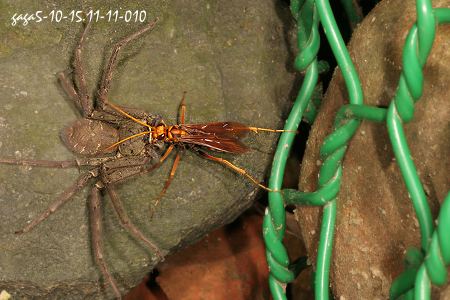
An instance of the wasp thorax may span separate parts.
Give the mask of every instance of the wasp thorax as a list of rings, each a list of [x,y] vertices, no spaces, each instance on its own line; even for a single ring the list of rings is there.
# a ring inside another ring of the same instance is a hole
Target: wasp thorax
[[[167,130],[165,125],[158,125],[153,128],[151,136],[152,136],[152,140],[156,142],[157,141],[165,140],[166,136],[166,132]]]

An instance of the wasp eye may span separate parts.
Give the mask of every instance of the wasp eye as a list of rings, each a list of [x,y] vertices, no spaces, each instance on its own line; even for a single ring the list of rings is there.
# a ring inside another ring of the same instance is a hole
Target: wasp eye
[[[164,139],[165,138],[165,134],[161,134],[159,137],[160,139]]]

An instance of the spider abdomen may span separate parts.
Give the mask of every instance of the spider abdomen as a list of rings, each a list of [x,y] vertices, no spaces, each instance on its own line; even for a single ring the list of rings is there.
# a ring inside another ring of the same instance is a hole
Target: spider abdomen
[[[116,151],[118,147],[107,148],[119,140],[119,135],[118,130],[107,123],[100,121],[87,119],[83,119],[79,119],[67,126],[61,133],[62,139],[68,149],[77,154],[85,156],[93,156],[101,154],[112,153]]]

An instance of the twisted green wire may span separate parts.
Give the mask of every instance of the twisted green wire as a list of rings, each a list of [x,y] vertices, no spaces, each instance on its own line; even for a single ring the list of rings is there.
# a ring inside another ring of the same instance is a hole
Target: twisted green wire
[[[430,245],[424,261],[420,267],[416,276],[415,283],[415,299],[420,300],[430,299],[431,291],[431,283],[441,286],[448,282],[447,266],[450,266],[450,240],[449,236],[450,228],[450,193],[448,193],[441,207],[438,220],[438,225],[432,236]]]
[[[363,95],[359,79],[351,60],[339,31],[328,1],[321,0],[316,2],[320,16],[320,19],[329,43],[335,56],[344,78],[349,95],[351,104],[362,104],[363,100]],[[356,120],[349,120],[346,124],[342,125],[326,138],[320,150],[320,154],[324,161],[320,169],[318,187],[319,185],[319,191],[327,185],[337,185],[339,189],[342,173],[342,168],[341,163],[347,147],[347,144],[359,126],[360,121]],[[315,280],[315,294],[316,299],[329,299],[329,274],[336,214],[336,198],[337,194],[328,194],[323,192],[321,196],[329,202],[324,205],[318,252]]]
[[[321,147],[320,152],[321,157],[324,161],[320,169],[318,185],[318,190],[313,193],[306,193],[289,191],[289,195],[285,193],[285,201],[291,203],[302,204],[304,197],[315,196],[322,200],[324,205],[318,252],[315,279],[315,294],[316,299],[329,299],[329,274],[331,257],[334,234],[334,229],[336,214],[336,198],[340,185],[342,174],[342,168],[341,163],[344,155],[347,148],[347,144],[359,126],[360,121],[356,119],[351,120],[346,120],[345,124],[341,124],[332,134],[327,137]],[[328,1],[322,0],[318,0],[316,3],[320,18],[323,27],[329,43],[340,67],[346,84],[350,99],[350,103],[354,105],[360,105],[363,101],[363,95],[360,82],[357,74],[338,28]]]
[[[450,202],[447,197],[441,209],[438,228],[433,231],[433,221],[423,188],[416,170],[403,130],[403,123],[411,120],[414,113],[414,104],[421,98],[423,86],[423,76],[422,69],[431,50],[435,34],[435,19],[440,23],[450,23],[450,9],[446,8],[432,9],[430,1],[417,1],[416,5],[417,11],[417,21],[410,30],[406,40],[403,55],[403,68],[397,92],[388,110],[387,122],[389,134],[396,158],[415,210],[418,219],[421,232],[421,242],[422,252],[427,253],[424,262],[421,266],[411,264],[407,258],[408,265],[406,270],[393,282],[390,293],[390,298],[395,299],[403,295],[410,295],[417,299],[430,299],[430,282],[442,286],[447,280],[446,265],[450,264],[450,245],[448,236],[450,213],[447,202]]]
[[[298,45],[301,50],[295,61],[295,65],[297,69],[306,71],[303,83],[290,114],[286,122],[284,129],[294,131],[298,128],[303,114],[313,93],[316,84],[318,79],[318,65],[316,56],[319,48],[319,40],[318,27],[319,21],[317,12],[313,0],[299,1],[291,1],[291,10],[294,17],[298,23],[297,29],[298,41]],[[296,275],[295,273],[301,270],[301,266],[297,265],[290,266],[289,259],[285,248],[282,242],[285,231],[285,216],[284,203],[280,192],[269,192],[269,206],[266,212],[263,222],[263,235],[266,246],[266,256],[270,271],[269,278],[269,286],[274,299],[286,299],[285,292],[286,284],[294,279]],[[287,158],[295,136],[293,132],[284,132],[281,136],[274,157],[271,175],[269,182],[269,187],[274,190],[280,190]]]
[[[328,39],[343,74],[350,97],[350,104],[342,107],[338,112],[334,123],[335,131],[326,138],[320,150],[321,157],[324,161],[319,174],[318,190],[311,193],[305,193],[294,190],[286,190],[269,193],[269,207],[264,218],[263,233],[267,249],[266,254],[270,270],[269,285],[274,299],[285,299],[285,284],[293,280],[297,272],[306,266],[306,260],[301,260],[296,264],[290,265],[286,250],[282,243],[285,227],[284,205],[282,195],[286,203],[316,205],[323,205],[324,209],[317,262],[315,283],[316,299],[328,299],[329,273],[336,212],[336,197],[339,191],[342,174],[341,163],[349,141],[357,129],[361,120],[381,122],[387,121],[393,146],[409,191],[416,194],[413,202],[420,224],[422,235],[422,248],[427,249],[430,243],[429,255],[421,266],[424,257],[420,251],[412,249],[407,253],[408,268],[393,284],[390,296],[403,294],[407,299],[412,299],[414,292],[411,288],[416,277],[416,298],[421,299],[428,299],[430,281],[436,284],[443,284],[447,276],[444,263],[448,265],[450,260],[450,242],[446,242],[445,233],[449,231],[450,205],[443,206],[440,219],[440,225],[431,238],[432,224],[426,200],[421,194],[423,190],[412,162],[402,128],[402,121],[409,121],[413,116],[414,102],[422,95],[423,77],[421,70],[431,49],[434,36],[434,20],[432,8],[426,1],[418,2],[418,25],[412,28],[406,42],[403,59],[406,67],[402,74],[396,96],[389,110],[362,105],[363,96],[359,80],[339,32],[328,2],[323,0],[312,1],[292,1],[291,10],[298,23],[298,36],[300,53],[295,62],[297,69],[306,71],[304,82],[284,129],[295,130],[310,99],[317,81],[317,63],[316,56],[319,44],[317,40],[318,12]],[[286,161],[293,139],[293,133],[284,133],[280,138],[274,160],[269,187],[275,190],[280,190]],[[450,22],[450,9],[435,9],[435,15],[439,22]]]
[[[328,299],[329,274],[331,253],[334,234],[334,228],[336,213],[336,203],[335,198],[339,189],[342,172],[341,164],[348,142],[360,124],[360,120],[349,120],[326,139],[321,149],[321,155],[324,160],[319,175],[319,190],[313,193],[306,193],[290,190],[269,193],[269,207],[266,213],[263,224],[263,233],[267,249],[266,255],[270,270],[269,279],[269,285],[274,299],[285,299],[285,285],[294,279],[294,275],[289,264],[287,253],[282,243],[285,227],[285,214],[282,193],[286,202],[299,204],[307,202],[304,198],[318,198],[322,201],[318,205],[324,205],[324,210],[316,271],[315,287],[317,299]],[[295,62],[297,69],[306,70],[304,82],[285,126],[286,130],[296,130],[317,82],[317,61],[316,57],[319,44],[317,11],[339,65],[343,71],[343,75],[349,92],[351,104],[357,105],[362,103],[362,92],[360,82],[337,26],[328,1],[312,1],[292,1],[291,10],[298,23],[298,37],[300,53]],[[294,135],[290,133],[282,133],[275,155],[269,185],[270,189],[280,190],[286,161]]]
[[[435,35],[435,17],[431,5],[431,1],[416,1],[417,15],[417,22],[412,26],[406,39],[403,54],[403,69],[400,78],[399,86],[392,102],[388,110],[387,126],[393,149],[403,177],[412,201],[418,219],[421,232],[421,243],[422,249],[427,249],[433,228],[431,212],[426,200],[425,193],[413,162],[411,156],[404,133],[402,125],[403,121],[407,122],[412,119],[414,112],[414,104],[421,96],[423,92],[423,76],[422,69],[431,50]]]

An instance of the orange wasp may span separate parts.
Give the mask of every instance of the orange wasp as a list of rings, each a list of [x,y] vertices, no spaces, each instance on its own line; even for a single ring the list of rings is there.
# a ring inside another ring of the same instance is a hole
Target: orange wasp
[[[127,137],[113,144],[104,150],[109,151],[120,144],[131,139],[141,136],[148,136],[148,142],[152,144],[168,143],[169,146],[160,159],[158,163],[146,171],[152,170],[160,166],[173,150],[178,146],[187,146],[204,158],[220,163],[238,173],[246,177],[260,187],[268,191],[274,191],[258,181],[244,170],[225,159],[211,155],[204,151],[202,147],[215,151],[239,154],[247,152],[250,149],[240,141],[247,133],[263,131],[272,132],[284,132],[288,130],[280,130],[248,126],[238,122],[219,122],[192,124],[185,124],[186,107],[185,102],[185,98],[186,92],[184,92],[179,108],[179,116],[178,120],[179,124],[173,125],[166,125],[162,119],[152,125],[144,121],[137,119],[129,114],[121,108],[109,102],[106,102],[112,109],[147,128],[145,131]],[[156,201],[155,208],[168,189],[174,177],[181,158],[180,152],[178,151],[172,166],[169,177],[166,182]]]

